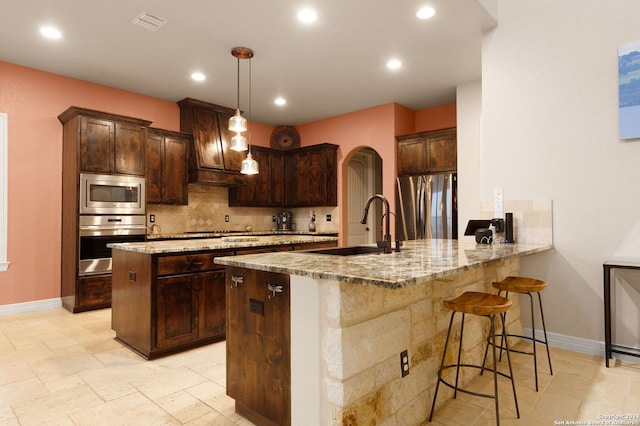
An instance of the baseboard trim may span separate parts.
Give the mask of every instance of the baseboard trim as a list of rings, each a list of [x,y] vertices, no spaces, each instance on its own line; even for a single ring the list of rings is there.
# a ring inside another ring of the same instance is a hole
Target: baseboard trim
[[[5,305],[0,306],[0,315],[6,315],[10,314],[30,312],[34,311],[56,309],[62,307],[62,303],[61,298],[54,298],[48,299]]]
[[[605,358],[605,345],[603,341],[599,341],[587,339],[550,332],[547,332],[548,342],[550,346],[571,351]],[[611,358],[633,363],[640,363],[640,358],[617,353],[613,353]],[[536,330],[535,339],[544,340],[544,335],[542,330]],[[524,335],[531,337],[533,332],[528,328],[524,328]]]

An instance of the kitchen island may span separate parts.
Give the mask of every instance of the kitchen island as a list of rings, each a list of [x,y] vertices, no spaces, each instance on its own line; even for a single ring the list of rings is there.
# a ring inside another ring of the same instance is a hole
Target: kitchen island
[[[218,238],[205,238],[110,244],[112,252],[112,327],[116,333],[116,339],[144,357],[150,359],[224,339],[226,322],[225,291],[225,268],[214,263],[216,257],[299,250],[335,246],[338,238],[329,236],[287,235],[235,235]]]
[[[419,424],[426,421],[428,414],[450,313],[442,307],[442,301],[470,290],[492,292],[491,282],[512,275],[518,275],[520,257],[551,250],[551,244],[511,244],[477,245],[472,241],[440,240],[406,241],[400,253],[339,256],[310,252],[278,253],[216,258],[216,263],[227,266],[227,293],[228,309],[227,330],[227,393],[236,400],[236,411],[258,424],[326,425],[331,424]],[[482,358],[488,323],[480,317],[468,316],[466,326],[468,331],[463,355],[469,363]],[[523,333],[517,295],[508,318],[511,333]],[[402,375],[401,353],[406,350],[409,358],[409,374]],[[464,375],[460,380],[466,384],[474,375]],[[252,352],[242,351],[242,344],[255,348]]]

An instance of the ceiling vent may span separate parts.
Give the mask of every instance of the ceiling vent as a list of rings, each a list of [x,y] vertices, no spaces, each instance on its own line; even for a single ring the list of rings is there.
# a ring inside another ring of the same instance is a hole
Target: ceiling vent
[[[141,12],[130,22],[134,24],[151,31],[156,31],[166,24],[167,20],[145,12]]]

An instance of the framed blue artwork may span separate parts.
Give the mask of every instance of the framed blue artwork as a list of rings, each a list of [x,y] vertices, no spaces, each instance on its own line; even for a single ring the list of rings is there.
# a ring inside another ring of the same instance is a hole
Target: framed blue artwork
[[[635,139],[640,138],[640,42],[636,42],[620,46],[618,50],[619,78],[619,139]]]

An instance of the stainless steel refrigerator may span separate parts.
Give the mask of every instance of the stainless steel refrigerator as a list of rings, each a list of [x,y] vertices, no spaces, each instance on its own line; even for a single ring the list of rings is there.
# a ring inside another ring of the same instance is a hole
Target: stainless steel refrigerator
[[[431,238],[446,239],[457,239],[457,173],[445,173],[414,176],[402,176],[397,178],[396,201],[397,231],[404,240],[427,239]]]

